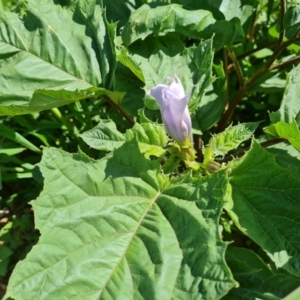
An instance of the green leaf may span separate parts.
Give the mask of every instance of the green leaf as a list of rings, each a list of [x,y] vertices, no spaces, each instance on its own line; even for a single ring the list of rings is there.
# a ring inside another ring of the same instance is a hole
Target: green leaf
[[[231,274],[224,261],[224,252],[227,245],[220,240],[218,222],[223,205],[223,199],[227,184],[226,173],[222,172],[200,179],[195,179],[191,184],[178,181],[168,183],[160,173],[159,161],[149,161],[140,153],[137,143],[130,142],[125,144],[100,161],[91,160],[82,153],[72,155],[60,150],[52,148],[45,149],[40,168],[44,177],[45,188],[38,199],[32,203],[34,208],[36,228],[40,230],[41,236],[38,243],[27,256],[25,260],[18,263],[10,279],[6,296],[17,300],[40,299],[91,299],[200,299],[214,300],[219,299],[230,290],[234,283]]]
[[[103,150],[112,151],[123,145],[125,141],[134,140],[138,142],[140,150],[147,157],[152,155],[159,157],[166,152],[165,146],[167,145],[168,139],[163,125],[158,124],[151,121],[146,118],[142,111],[139,112],[141,124],[135,123],[132,129],[127,130],[125,134],[118,131],[114,122],[109,120],[101,120],[99,124],[91,130],[84,132],[81,136],[86,143],[91,147],[98,150]]]
[[[41,153],[41,150],[20,134],[19,133],[3,124],[0,123],[0,136],[4,137],[17,143],[37,153]]]
[[[290,292],[300,285],[300,279],[293,276],[281,270],[271,270],[258,255],[249,249],[241,248],[229,247],[226,252],[226,260],[235,278],[240,284],[240,286],[231,290],[223,299],[225,300],[240,299],[247,299],[280,300]]]
[[[300,297],[300,287],[298,287],[298,288],[286,297],[282,300],[298,300]]]
[[[196,46],[194,46],[183,50],[183,53],[176,53],[176,55],[169,56],[169,53],[160,50],[151,55],[148,59],[136,54],[131,55],[131,60],[135,62],[139,67],[142,72],[145,83],[145,89],[148,91],[155,86],[162,83],[167,77],[174,77],[176,73],[181,80],[185,90],[186,94],[194,88],[193,94],[189,102],[189,108],[191,112],[195,111],[198,106],[205,91],[212,81],[213,80],[211,72],[213,55],[212,48],[212,40],[210,39]],[[151,109],[158,109],[158,105],[155,99],[150,96],[145,101],[146,106]]]
[[[11,249],[3,245],[0,245],[0,276],[5,276],[7,271],[7,267],[9,262],[9,257],[13,254],[13,250],[12,252]]]
[[[230,21],[222,20],[216,20],[211,12],[206,10],[198,10],[190,11],[182,8],[181,5],[174,4],[159,6],[152,8],[149,5],[145,4],[131,14],[128,22],[125,26],[122,32],[122,38],[125,46],[128,46],[139,39],[144,39],[151,34],[165,35],[170,32],[178,32],[190,38],[199,39],[206,39],[211,38],[214,34],[214,47],[217,51],[225,45],[229,45],[238,40],[242,39],[244,34],[239,20],[235,18]]]
[[[213,0],[174,0],[174,2],[184,5],[184,6],[194,10],[199,9],[203,9],[211,11],[214,14],[215,18],[221,14],[226,20],[230,20],[235,17],[240,18],[242,25],[246,22],[253,12],[255,7],[257,7],[257,0],[242,0],[244,1],[238,0],[221,0],[217,1]]]
[[[240,1],[242,0],[222,0],[220,4],[216,1],[210,0],[211,5],[213,5],[217,7],[219,5],[219,9],[224,15],[226,20],[230,20],[235,17],[241,20],[242,25],[243,24],[247,21],[254,11],[258,4],[257,0]]]
[[[299,25],[300,21],[300,3],[296,3],[295,1],[292,1],[287,10],[284,16],[283,23],[283,28],[286,29],[290,27],[295,25]]]
[[[232,186],[232,198],[234,205],[232,209],[229,213],[239,228],[261,247],[270,257],[275,263],[277,267],[282,267],[295,276],[300,276],[300,268],[299,264],[300,254],[300,245],[298,242],[300,238],[299,212],[300,208],[299,189],[300,191],[300,182],[299,178],[295,178],[288,170],[279,166],[276,162],[274,156],[265,150],[254,140],[251,149],[245,156],[239,165],[234,168],[231,174],[232,178],[230,182]]]
[[[272,124],[264,129],[265,133],[275,137],[287,139],[299,152],[300,150],[300,132],[297,124],[295,120],[293,120],[291,124],[287,124],[283,121],[280,121],[274,124]]]
[[[223,109],[225,105],[226,80],[224,71],[222,65],[214,65],[213,68],[215,72],[217,77],[215,81],[211,83],[205,92],[197,109],[194,115],[192,115],[192,124],[194,129],[199,130],[203,132],[207,130],[212,127],[216,123],[217,123],[223,113]]]
[[[115,89],[121,91],[127,92],[122,100],[121,105],[122,109],[126,111],[133,116],[137,116],[138,110],[143,108],[144,104],[143,99],[145,95],[143,88],[143,84],[128,68],[124,66],[120,63],[118,63],[116,72],[115,83]]]
[[[114,122],[109,120],[100,120],[98,125],[92,129],[81,134],[82,139],[91,147],[98,150],[104,150],[111,151],[121,146],[126,140],[123,134],[118,131]]]
[[[209,142],[209,146],[213,151],[215,156],[223,156],[231,150],[235,149],[244,141],[248,140],[253,134],[255,130],[258,126],[260,122],[251,122],[247,123],[244,123],[233,126],[231,125],[222,132],[218,134],[212,136]]]
[[[125,94],[124,92],[115,92],[109,91],[103,88],[89,87],[91,88],[72,91],[64,90],[35,90],[30,101],[29,101],[28,105],[16,105],[0,106],[0,115],[11,115],[31,113],[40,111],[68,104],[91,97],[95,97],[106,96],[113,102],[119,106]]]
[[[275,157],[276,161],[281,167],[286,168],[290,172],[292,176],[300,178],[300,159],[299,152],[291,145],[287,143],[279,143],[267,148],[268,152],[272,153]]]
[[[142,70],[141,69],[139,65],[129,54],[126,48],[125,47],[121,47],[120,52],[118,56],[118,59],[122,64],[130,69],[132,73],[138,77],[140,81],[145,82],[145,81]]]
[[[125,135],[128,140],[133,140],[138,141],[141,152],[145,154],[146,157],[150,157],[152,155],[159,157],[165,153],[167,149],[164,149],[167,144],[168,140],[164,126],[153,122],[147,119],[142,110],[138,113],[140,114],[141,124],[136,123],[132,129],[127,130]]]
[[[90,88],[102,85],[101,93],[105,93],[105,88],[111,88],[116,64],[116,57],[114,45],[115,25],[107,24],[102,7],[95,2],[76,1],[64,6],[56,5],[51,1],[45,1],[29,0],[26,13],[21,20],[16,13],[0,12],[0,64],[1,68],[0,79],[0,115],[9,114],[21,114],[66,104],[92,96]]]
[[[125,25],[129,18],[132,11],[137,7],[142,5],[144,1],[140,0],[132,0],[128,1],[120,0],[103,0],[103,4],[106,10],[107,17],[108,21],[112,21],[118,23],[118,28],[122,27]]]
[[[300,77],[300,65],[298,65],[290,71],[287,75],[287,79],[286,88],[283,97],[281,105],[278,111],[274,112],[270,114],[270,118],[272,123],[276,123],[282,120],[283,121],[288,124],[293,122],[295,119],[299,127],[300,123],[300,89],[299,85]]]

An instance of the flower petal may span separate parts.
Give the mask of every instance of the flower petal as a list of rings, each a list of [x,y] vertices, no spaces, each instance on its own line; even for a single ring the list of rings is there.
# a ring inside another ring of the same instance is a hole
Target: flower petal
[[[166,106],[169,104],[169,100],[167,98],[163,97],[163,91],[168,88],[168,86],[163,84],[160,84],[149,90],[149,94],[156,99],[158,103],[161,110]]]

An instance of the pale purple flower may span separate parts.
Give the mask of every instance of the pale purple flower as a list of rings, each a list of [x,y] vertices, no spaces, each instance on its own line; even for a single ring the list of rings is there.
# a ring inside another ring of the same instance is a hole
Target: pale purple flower
[[[169,77],[164,80],[162,84],[159,84],[153,88],[150,89],[149,94],[154,97],[157,101],[160,108],[161,113],[163,122],[167,133],[176,141],[181,144],[189,144],[191,140],[191,132],[192,130],[190,114],[188,108],[188,103],[191,96],[192,90],[189,94],[185,95],[184,89],[181,82],[179,78],[175,75],[175,78],[171,78]],[[165,85],[166,80],[171,85]]]

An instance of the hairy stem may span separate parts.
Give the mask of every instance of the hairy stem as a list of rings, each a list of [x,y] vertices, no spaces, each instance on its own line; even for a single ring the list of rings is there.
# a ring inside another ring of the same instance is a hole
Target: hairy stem
[[[279,38],[278,45],[281,45],[283,41],[285,34],[285,30],[283,28],[283,24],[284,16],[286,12],[286,0],[280,0],[281,6],[281,11],[280,28],[280,34]]]
[[[231,47],[228,46],[227,49],[230,56],[233,62],[238,78],[240,85],[240,87],[242,87],[246,84],[244,84],[244,79],[240,65],[238,61],[234,52]]]
[[[234,154],[229,154],[225,156],[225,158],[220,162],[224,163],[227,163],[235,158],[238,158],[243,156],[250,148],[251,147],[249,147],[237,153],[233,155]],[[282,138],[276,138],[271,140],[265,141],[259,144],[264,148],[266,148],[272,146],[276,144],[281,143],[286,141],[286,139]]]

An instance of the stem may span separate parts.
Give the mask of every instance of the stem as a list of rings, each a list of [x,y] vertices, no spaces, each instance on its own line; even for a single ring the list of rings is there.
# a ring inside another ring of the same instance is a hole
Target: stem
[[[250,148],[251,147],[247,147],[247,148],[236,154],[234,156],[231,154],[226,155],[224,159],[223,158],[222,163],[227,163],[235,158],[238,158],[243,156]],[[282,138],[275,138],[275,139],[267,141],[265,141],[259,144],[264,148],[266,148],[272,146],[276,144],[281,143],[286,141],[286,139]]]
[[[246,84],[244,84],[244,80],[241,68],[239,63],[234,52],[231,47],[227,46],[227,49],[232,60],[237,74],[240,85],[240,87],[242,87]]]
[[[284,62],[277,64],[273,65],[268,69],[271,70],[282,68],[294,63],[300,61],[300,56],[297,56],[293,58]]]
[[[61,114],[60,110],[56,107],[54,108],[51,109],[51,110],[55,117],[64,125],[65,125],[69,132],[73,137],[74,134],[74,128],[73,124],[69,121]]]
[[[237,55],[237,59],[242,59],[253,54],[254,53],[266,48],[272,47],[278,45],[278,42],[276,41],[274,42],[272,42],[258,47],[254,49],[248,51],[238,56]]]
[[[104,95],[101,97],[103,98],[113,107],[124,117],[129,124],[133,126],[135,123],[135,121],[123,110],[122,109],[119,105],[115,104],[108,96]]]
[[[201,136],[197,135],[196,135],[195,139],[196,153],[197,157],[196,159],[200,164],[203,161],[202,146],[203,143],[202,142]]]
[[[224,65],[223,69],[224,69],[225,76],[226,80],[226,84],[225,99],[225,110],[229,109],[228,108],[229,102],[229,84],[228,67],[228,54],[226,50],[226,48],[223,48]]]
[[[282,0],[280,1],[281,5],[281,11],[280,28],[280,34],[279,38],[278,45],[281,45],[283,41],[285,34],[285,30],[283,28],[283,24],[284,16],[286,12],[286,1],[284,0]]]
[[[257,15],[257,9],[256,9],[253,15],[253,16],[249,32],[248,37],[248,42],[250,43],[253,39],[254,33],[255,23]]]
[[[294,38],[282,43],[274,52],[273,54],[265,64],[258,70],[253,75],[246,83],[245,85],[241,87],[230,104],[227,111],[226,111],[221,120],[218,126],[217,131],[218,132],[220,132],[224,130],[234,111],[237,105],[242,99],[246,93],[247,91],[254,83],[257,80],[266,73],[270,70],[273,63],[277,58],[288,46],[292,44],[300,38],[296,38],[297,35],[300,30],[300,28],[298,28],[297,33],[294,34]]]

